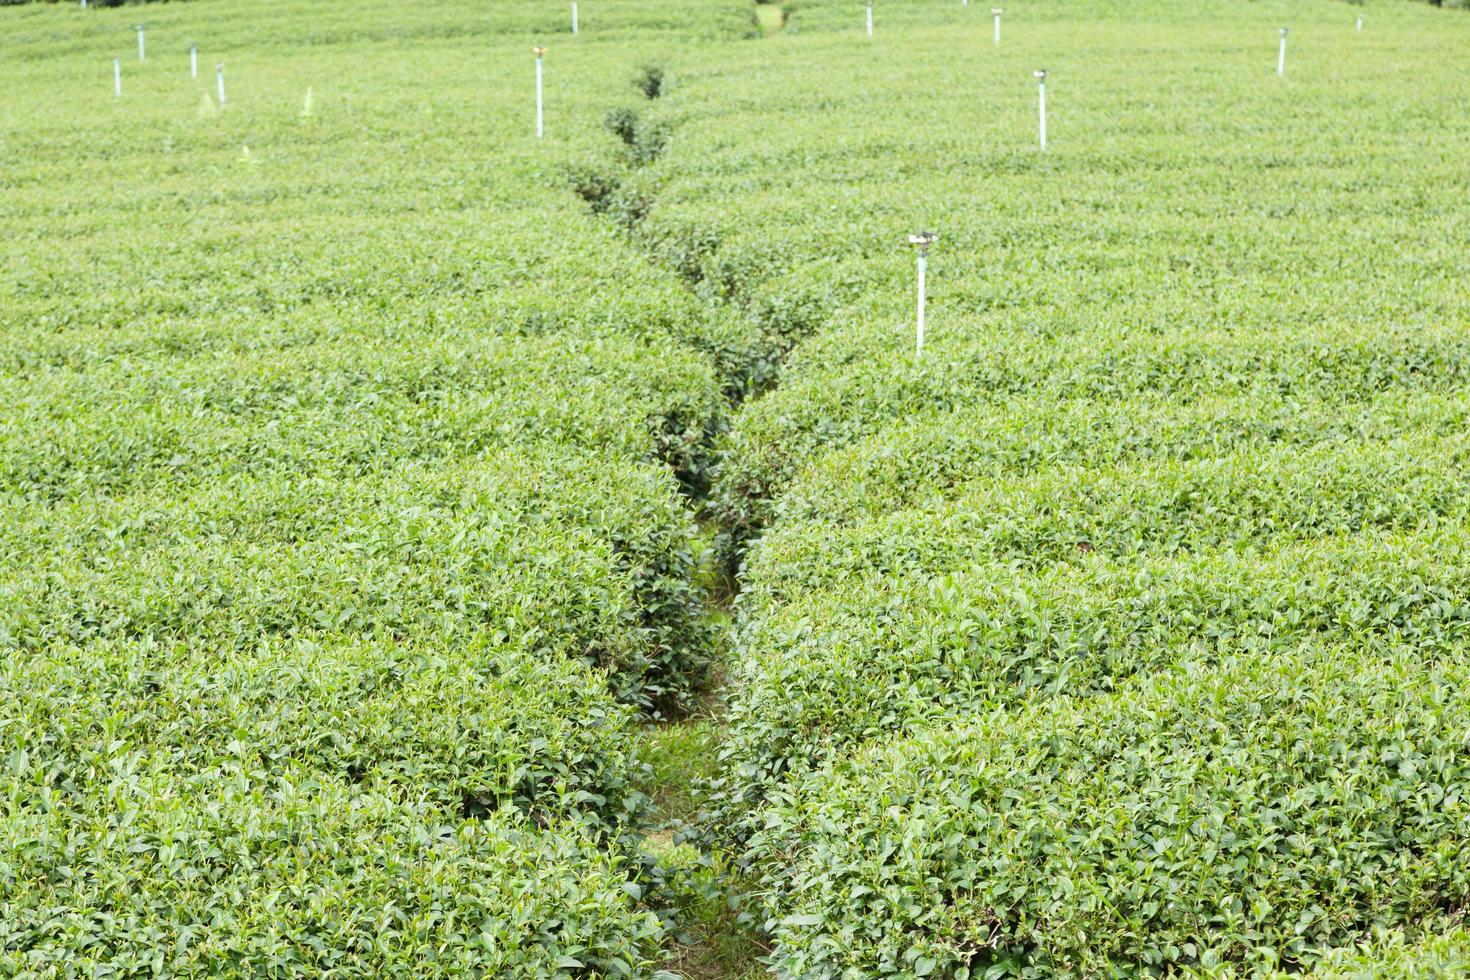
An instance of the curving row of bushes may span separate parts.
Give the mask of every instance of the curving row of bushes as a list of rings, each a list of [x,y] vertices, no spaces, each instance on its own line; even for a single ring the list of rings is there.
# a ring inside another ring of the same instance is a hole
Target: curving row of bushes
[[[777,977],[807,980],[1116,976],[1455,975],[1461,918],[1470,900],[1466,671],[1470,666],[1466,296],[1454,284],[1455,180],[1423,135],[1464,148],[1465,132],[1430,120],[1454,101],[1395,81],[1392,64],[1450,50],[1443,17],[1410,4],[1374,13],[1360,36],[1339,4],[1293,6],[1289,74],[1274,77],[1275,24],[1248,10],[1046,3],[1006,13],[1003,43],[994,45],[988,9],[911,2],[878,7],[871,41],[857,9],[812,0],[776,42],[735,61],[749,70],[737,105],[721,83],[731,66],[684,90],[679,149],[644,231],[660,237],[700,289],[726,296],[821,296],[816,325],[784,362],[779,386],[744,406],[720,440],[712,499],[742,573],[723,765],[709,797],[708,833],[750,873]],[[913,232],[941,233],[928,258],[927,334],[916,352]],[[1034,69],[1047,65],[1052,143],[1038,151]]]
[[[683,714],[708,687],[716,644],[705,610],[706,548],[688,493],[704,483],[727,410],[724,364],[760,342],[754,324],[718,316],[564,190],[565,159],[601,148],[600,119],[631,70],[628,46],[743,34],[738,6],[583,4],[583,35],[549,78],[550,130],[565,143],[534,143],[524,119],[529,32],[570,30],[566,16],[523,2],[470,11],[455,5],[246,3],[156,5],[149,13],[147,62],[124,58],[124,96],[101,101],[89,78],[134,37],[121,12],[36,7],[0,17],[0,60],[13,67],[0,123],[12,160],[0,232],[0,740],[0,974],[23,976],[402,976],[566,978],[658,976],[672,924],[641,841],[651,822],[638,725]],[[227,62],[231,101],[220,110],[209,71],[190,79],[186,52]]]
[[[452,977],[474,974],[516,977],[647,976],[656,969],[662,926],[656,914],[639,906],[627,861],[574,823],[532,824],[504,813],[468,820],[431,804],[309,772],[256,778],[226,763],[187,782],[143,767],[100,773],[87,794],[61,805],[61,791],[0,778],[9,803],[0,832],[8,856],[0,869],[0,969],[30,977],[70,976],[80,972],[127,975],[317,976],[328,972]]]
[[[549,657],[578,659],[603,670],[620,701],[673,710],[703,683],[710,642],[701,607],[698,542],[692,520],[664,470],[619,459],[589,457],[576,449],[550,445],[503,451],[493,460],[434,465],[401,463],[393,474],[347,480],[331,476],[289,477],[280,473],[221,480],[184,495],[166,492],[54,504],[17,500],[7,507],[0,547],[7,565],[1,579],[0,645],[24,652],[60,642],[182,638],[238,653],[271,638],[384,637],[395,643],[453,644],[497,635]]]
[[[831,339],[793,355],[780,398],[752,407],[730,438],[715,503],[732,526],[754,534],[769,520],[773,499],[782,493],[804,461],[829,448],[847,446],[915,412],[988,412],[994,404],[1014,398],[1066,404],[1075,400],[1116,401],[1137,398],[1183,402],[1219,397],[1300,401],[1369,401],[1387,390],[1420,389],[1432,392],[1459,392],[1470,375],[1470,344],[1461,331],[1447,324],[1428,330],[1383,331],[1341,342],[1331,336],[1277,338],[1255,334],[1237,338],[1206,333],[1163,339],[1110,330],[1064,338],[1026,335],[991,338],[923,360],[887,344],[851,364],[830,355]],[[853,344],[879,346],[856,329]]]
[[[1248,973],[1310,966],[1321,948],[1351,943],[1369,926],[1391,926],[1462,906],[1470,896],[1470,823],[1467,677],[1463,659],[1435,666],[1412,646],[1384,655],[1310,644],[1286,654],[1248,655],[1159,675],[1106,698],[1062,701],[988,718],[858,754],[827,777],[798,782],[770,812],[762,842],[792,866],[766,878],[776,896],[777,969],[789,976],[884,976],[1085,975],[1235,968]]]

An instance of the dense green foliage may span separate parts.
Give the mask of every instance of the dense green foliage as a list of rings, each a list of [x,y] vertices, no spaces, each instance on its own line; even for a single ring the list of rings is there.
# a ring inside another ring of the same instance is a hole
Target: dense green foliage
[[[6,511],[0,642],[27,651],[58,641],[184,637],[241,651],[268,637],[377,636],[393,642],[459,643],[498,633],[500,642],[581,658],[608,671],[622,701],[673,702],[701,677],[706,628],[698,615],[693,531],[665,472],[624,463],[598,462],[559,450],[501,451],[492,460],[431,467],[405,464],[394,475],[352,480],[328,475],[225,478],[202,490],[161,499],[159,493],[53,504],[19,500]]]
[[[1297,972],[1393,933],[1416,949],[1420,925],[1467,902],[1463,674],[1470,623],[1465,425],[1470,299],[1459,282],[1467,179],[1451,160],[1470,146],[1456,103],[1470,93],[1470,74],[1455,66],[1428,88],[1397,72],[1407,62],[1449,63],[1465,29],[1452,15],[1405,4],[1369,9],[1360,35],[1350,6],[1049,4],[1006,11],[1002,45],[993,45],[989,11],[917,2],[878,4],[872,42],[850,6],[806,1],[760,54],[742,98],[768,107],[757,119],[722,93],[696,91],[676,141],[722,148],[678,160],[648,221],[669,238],[702,242],[693,280],[738,302],[774,290],[815,299],[821,325],[791,353],[777,389],[743,408],[723,441],[713,497],[744,570],[725,768],[714,802],[717,830],[759,878],[779,976],[1098,976],[1171,971]],[[930,262],[929,337],[914,353],[911,232],[940,231]],[[1037,151],[1035,67],[1049,67],[1050,148]],[[1273,72],[1279,24],[1292,27],[1285,78]]]
[[[775,809],[767,833],[781,842],[791,825],[799,829],[795,874],[783,875],[778,968],[805,977],[832,963],[864,976],[1004,973],[1092,975],[1182,966],[1297,967],[1317,949],[1351,940],[1366,926],[1401,923],[1470,898],[1465,856],[1470,814],[1464,792],[1470,778],[1465,667],[1426,670],[1418,650],[1373,658],[1308,647],[1286,658],[1247,656],[1214,668],[1171,671],[1108,698],[1054,702],[858,756],[840,775],[803,784]]]
[[[133,58],[135,11],[35,3],[0,16],[0,651],[0,975],[649,977],[684,963],[700,924],[737,915],[717,887],[728,874],[748,883],[777,977],[812,978],[1190,975],[1453,976],[1465,969],[1470,898],[1470,296],[1464,285],[1470,84],[1464,16],[1412,1],[1037,2],[1008,10],[997,47],[988,7],[941,0],[879,0],[872,40],[859,3],[800,0],[759,18],[747,0],[583,0],[575,39],[565,3],[190,1],[149,6],[148,61]],[[710,593],[726,567],[740,577],[724,716],[667,729],[726,672]],[[914,351],[912,231],[934,228],[926,348]],[[534,139],[532,46],[546,44],[547,139]],[[711,855],[656,834],[655,812],[703,825]],[[1037,149],[1035,68],[1049,68],[1050,149]],[[1286,76],[1273,72],[1281,25],[1291,26]],[[214,63],[224,62],[230,98],[218,105]],[[708,795],[669,789],[708,776]]]
[[[27,976],[147,975],[317,976],[332,970],[355,976],[396,972],[438,976],[647,976],[655,961],[659,918],[633,904],[625,868],[593,839],[572,826],[533,827],[500,817],[467,821],[450,818],[431,805],[374,793],[330,779],[284,777],[259,785],[245,773],[224,769],[192,787],[143,769],[103,782],[78,800],[6,815],[5,915],[0,920],[0,968]]]
[[[1470,968],[1470,931],[1456,923],[1441,930],[1432,928],[1416,942],[1407,942],[1401,932],[1392,932],[1356,947],[1332,951],[1315,974],[1328,980],[1384,980],[1415,977],[1442,980],[1462,975]]]
[[[340,975],[649,976],[660,963],[667,924],[635,846],[646,825],[645,767],[633,741],[640,717],[678,714],[707,683],[714,640],[704,609],[704,546],[684,491],[707,482],[712,438],[725,422],[727,368],[761,343],[753,325],[711,310],[569,192],[564,175],[577,160],[615,156],[597,120],[647,87],[659,37],[740,37],[747,21],[736,8],[651,10],[631,2],[587,10],[589,36],[551,88],[556,149],[534,143],[526,129],[530,42],[567,30],[530,2],[467,13],[460,5],[200,3],[151,9],[148,62],[136,63],[124,12],[46,6],[7,12],[0,42],[10,96],[0,111],[0,267],[0,557],[0,973],[31,975]],[[210,66],[225,61],[231,101],[218,106]],[[124,97],[111,96],[110,58],[124,52]],[[204,72],[191,82],[186,50],[196,40]]]

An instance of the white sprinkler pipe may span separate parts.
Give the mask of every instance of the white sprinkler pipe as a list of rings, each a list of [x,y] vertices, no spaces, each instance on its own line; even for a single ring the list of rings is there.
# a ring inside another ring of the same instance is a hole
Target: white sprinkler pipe
[[[543,138],[544,132],[543,73],[543,56],[538,53],[535,61],[536,77],[536,135],[538,139]]]
[[[1045,83],[1048,71],[1043,69],[1034,73],[1038,81],[1039,101],[1039,141],[1041,150],[1045,150],[1047,146],[1047,128],[1046,95]]]

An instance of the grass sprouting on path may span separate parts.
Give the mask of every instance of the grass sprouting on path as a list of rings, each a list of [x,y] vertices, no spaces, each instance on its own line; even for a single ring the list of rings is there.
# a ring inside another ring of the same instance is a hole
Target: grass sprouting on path
[[[756,17],[759,25],[764,34],[769,35],[779,32],[786,25],[786,14],[784,9],[781,5],[772,3],[758,3],[756,7]]]

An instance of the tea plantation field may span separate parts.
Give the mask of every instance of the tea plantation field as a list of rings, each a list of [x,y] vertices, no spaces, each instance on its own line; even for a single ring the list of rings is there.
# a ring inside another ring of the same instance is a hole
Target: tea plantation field
[[[876,0],[870,37],[861,0],[595,0],[557,1],[193,0],[113,6],[42,2],[0,6],[0,917],[0,977],[938,978],[1185,976],[1470,976],[1470,58],[1470,12],[1409,0],[1025,0],[1001,13],[963,0]],[[930,230],[924,347],[916,350],[914,233]],[[1046,69],[1047,147],[1039,147],[1037,70]],[[544,47],[544,136],[538,139],[536,47]]]

